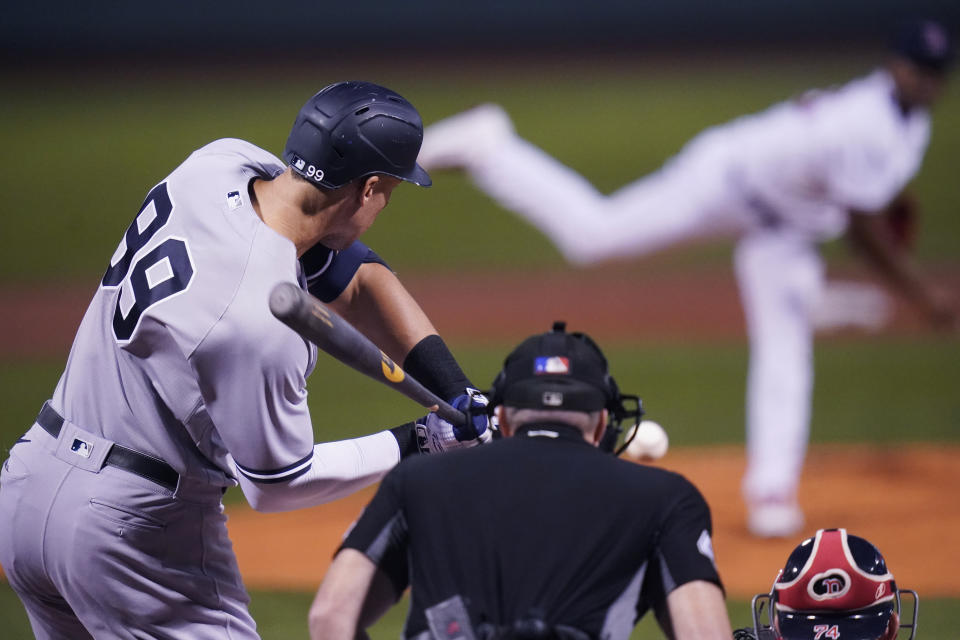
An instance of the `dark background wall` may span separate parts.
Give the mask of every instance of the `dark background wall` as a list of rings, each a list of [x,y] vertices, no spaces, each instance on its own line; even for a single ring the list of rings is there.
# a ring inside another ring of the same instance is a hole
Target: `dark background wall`
[[[114,55],[187,56],[202,54],[243,57],[273,55],[380,55],[444,50],[474,52],[492,49],[625,50],[678,47],[703,50],[718,47],[823,43],[838,47],[875,42],[903,17],[919,14],[938,17],[955,31],[960,23],[960,0],[731,0],[557,0],[538,2],[527,0],[491,0],[484,2],[459,2],[452,0],[390,0],[291,2],[254,0],[170,2],[116,0],[95,2],[13,0],[4,7],[0,24],[0,55],[5,64],[19,65],[54,60],[80,60]]]

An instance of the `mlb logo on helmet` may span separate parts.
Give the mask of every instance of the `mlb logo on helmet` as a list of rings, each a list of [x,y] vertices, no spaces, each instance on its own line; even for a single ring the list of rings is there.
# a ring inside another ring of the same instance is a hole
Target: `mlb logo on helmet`
[[[570,361],[568,357],[554,356],[542,356],[536,358],[534,362],[534,373],[537,375],[545,375],[549,374],[554,375],[566,375],[570,373]]]
[[[948,52],[949,46],[949,38],[946,32],[942,26],[933,22],[928,22],[923,24],[922,37],[928,51],[933,55],[944,55]]]

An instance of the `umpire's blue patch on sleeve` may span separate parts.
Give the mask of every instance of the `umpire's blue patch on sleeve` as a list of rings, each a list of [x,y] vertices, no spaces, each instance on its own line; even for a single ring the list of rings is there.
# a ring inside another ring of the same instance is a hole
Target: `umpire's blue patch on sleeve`
[[[337,298],[346,288],[361,265],[365,263],[379,263],[389,268],[386,262],[372,250],[360,241],[356,241],[346,249],[339,251],[334,251],[320,244],[314,246],[301,257],[301,262],[307,282],[309,292],[327,304]]]

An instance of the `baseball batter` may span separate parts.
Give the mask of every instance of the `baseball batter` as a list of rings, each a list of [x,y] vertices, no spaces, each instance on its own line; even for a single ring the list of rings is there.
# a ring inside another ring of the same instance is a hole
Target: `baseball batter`
[[[463,408],[468,381],[422,311],[383,262],[357,239],[374,221],[402,180],[429,187],[430,177],[415,163],[423,132],[419,113],[397,93],[371,83],[347,82],[329,86],[310,99],[298,115],[286,146],[287,166],[271,154],[241,139],[217,140],[196,151],[151,190],[112,258],[76,335],[64,373],[31,429],[12,447],[0,484],[0,560],[38,638],[133,637],[258,638],[226,529],[221,500],[225,488],[239,484],[252,506],[262,512],[302,508],[333,500],[378,480],[404,456],[419,451],[413,423],[344,441],[315,444],[305,382],[318,358],[316,348],[272,317],[268,307],[268,294],[277,282],[296,282],[329,303],[434,391]],[[431,415],[421,427],[438,434],[430,447],[467,446],[449,424]]]
[[[920,167],[930,135],[929,107],[940,93],[953,52],[945,29],[937,23],[921,20],[900,33],[886,65],[837,89],[815,92],[702,132],[659,170],[609,195],[601,194],[582,177],[516,135],[506,114],[497,105],[483,105],[427,128],[419,161],[427,168],[463,167],[479,188],[546,234],[571,264],[586,264],[609,258],[643,255],[706,234],[736,235],[735,267],[749,334],[750,360],[747,386],[747,468],[743,483],[751,531],[760,536],[788,536],[804,524],[796,493],[808,440],[812,379],[813,314],[823,285],[824,267],[817,246],[848,229],[880,271],[937,326],[956,326],[956,314],[950,303],[923,281],[908,254],[896,250],[878,213],[895,200]]]

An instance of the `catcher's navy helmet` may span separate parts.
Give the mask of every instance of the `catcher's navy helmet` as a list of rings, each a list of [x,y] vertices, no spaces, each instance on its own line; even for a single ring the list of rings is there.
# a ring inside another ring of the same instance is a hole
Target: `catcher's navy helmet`
[[[310,98],[299,112],[287,141],[283,157],[293,170],[314,184],[329,188],[341,187],[355,179],[375,174],[383,174],[424,186],[431,186],[431,178],[416,162],[423,136],[422,120],[416,109],[400,95],[384,87],[369,82],[349,81],[329,85]]]
[[[774,632],[780,640],[810,640],[817,637],[826,640],[878,640],[886,633],[893,611],[900,612],[900,593],[910,593],[914,598],[913,623],[900,625],[910,629],[912,639],[916,623],[916,593],[912,591],[899,591],[880,551],[865,539],[847,534],[846,529],[823,529],[797,546],[778,575],[771,595],[754,597],[754,620],[758,637],[763,626],[759,625],[757,599],[769,599],[769,613]]]

